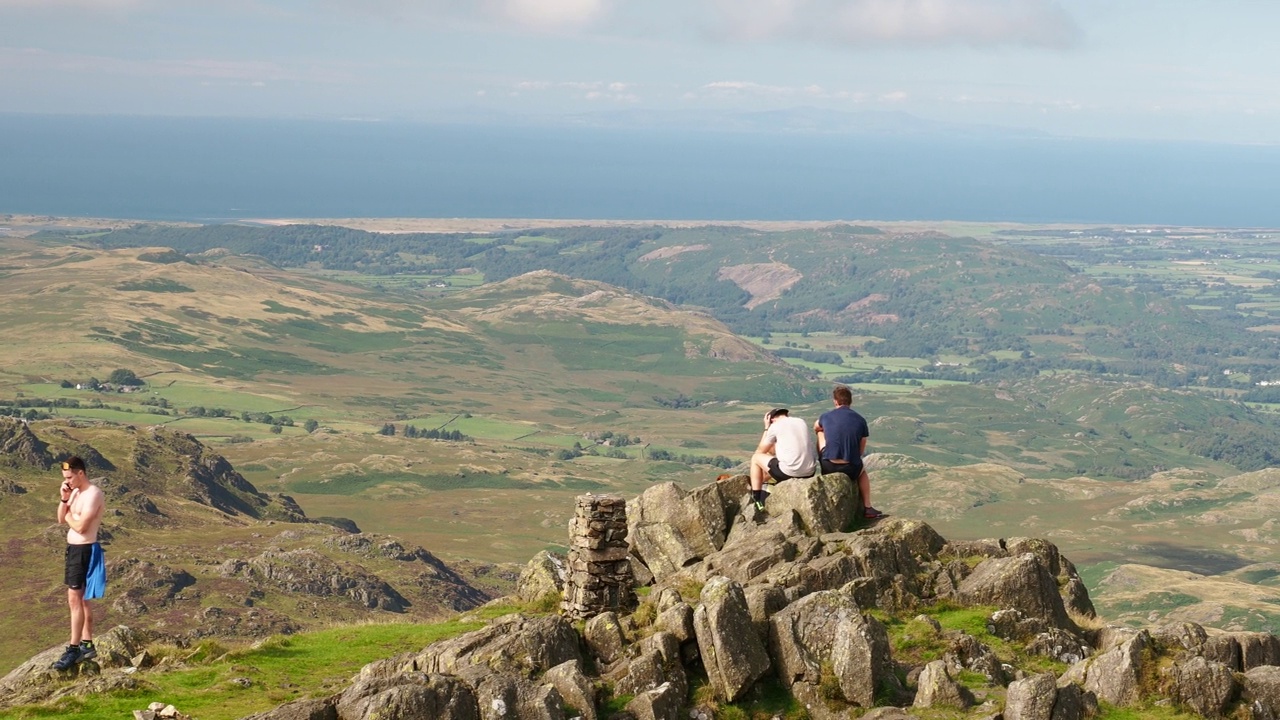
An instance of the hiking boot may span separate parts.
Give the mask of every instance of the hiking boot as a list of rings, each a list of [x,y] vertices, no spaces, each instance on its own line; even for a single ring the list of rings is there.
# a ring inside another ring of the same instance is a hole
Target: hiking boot
[[[81,658],[81,651],[79,646],[72,645],[67,647],[62,656],[52,665],[53,669],[60,670],[67,670],[74,666]]]
[[[885,517],[886,514],[870,506],[864,508],[863,518],[868,519],[879,519]]]
[[[757,513],[765,513],[765,506],[764,502],[759,500],[753,501],[755,509]]]
[[[77,662],[91,659],[97,656],[96,646],[93,641],[85,640],[87,641],[82,641],[79,647],[80,654],[79,659]]]

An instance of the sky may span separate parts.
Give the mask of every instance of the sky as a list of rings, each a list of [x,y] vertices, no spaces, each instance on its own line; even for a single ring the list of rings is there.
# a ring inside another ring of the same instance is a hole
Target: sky
[[[801,111],[812,114],[819,128],[836,114],[904,113],[929,121],[1081,137],[1280,144],[1280,3],[1269,0],[484,0],[0,0],[0,113],[214,116],[444,122],[577,123],[597,119],[705,127],[746,112]]]

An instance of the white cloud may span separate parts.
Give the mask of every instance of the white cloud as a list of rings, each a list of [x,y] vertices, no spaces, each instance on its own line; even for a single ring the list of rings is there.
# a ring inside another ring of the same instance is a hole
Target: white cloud
[[[583,30],[607,16],[612,4],[622,0],[312,0],[323,7],[335,8],[349,13],[386,16],[395,20],[428,21],[448,20],[485,25],[502,25],[539,33],[572,32]]]
[[[714,16],[713,34],[736,41],[800,40],[825,42],[850,46],[881,45],[944,45],[965,44],[975,46],[1021,45],[1064,48],[1075,45],[1081,32],[1069,14],[1054,0],[707,0]]]
[[[500,0],[496,5],[499,14],[518,25],[537,30],[571,30],[585,27],[601,17],[605,10],[603,0]]]

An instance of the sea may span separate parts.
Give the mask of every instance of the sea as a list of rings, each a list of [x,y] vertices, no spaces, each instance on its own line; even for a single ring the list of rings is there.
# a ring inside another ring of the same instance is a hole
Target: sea
[[[441,217],[702,220],[940,220],[992,222],[1124,224],[1280,228],[1280,146],[1077,139],[994,131],[970,134],[869,132],[821,133],[403,123],[387,122],[4,114],[0,116],[0,213],[220,222],[250,218],[299,217]]]

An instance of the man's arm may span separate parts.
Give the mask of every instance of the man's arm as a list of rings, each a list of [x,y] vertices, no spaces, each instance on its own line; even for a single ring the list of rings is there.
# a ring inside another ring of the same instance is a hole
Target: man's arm
[[[87,529],[93,528],[104,510],[104,498],[100,489],[93,485],[87,490],[79,495],[74,502],[78,506],[69,512],[59,511],[59,515],[65,515],[65,520],[72,530],[83,535]]]
[[[72,492],[70,486],[64,481],[60,487],[60,502],[56,511],[57,522],[59,525],[63,524],[70,507],[69,503],[70,501]]]
[[[860,438],[859,449],[859,457],[865,456],[865,450],[867,443],[867,437]]]
[[[774,454],[776,443],[776,438],[770,436],[767,431],[762,437],[760,442],[757,447],[755,453]]]

